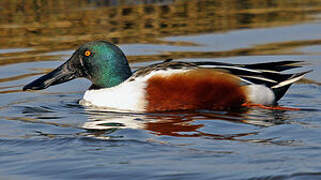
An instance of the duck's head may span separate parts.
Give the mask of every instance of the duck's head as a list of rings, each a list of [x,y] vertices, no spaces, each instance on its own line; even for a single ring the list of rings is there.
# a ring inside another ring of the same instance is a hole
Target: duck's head
[[[95,42],[90,42],[83,45],[78,49],[74,52],[70,59],[69,59],[63,64],[51,72],[43,76],[24,86],[22,90],[38,90],[47,88],[50,86],[62,83],[79,77],[83,77],[89,79],[92,83],[92,87],[99,88],[106,88],[115,86],[119,84],[131,76],[132,73],[129,66],[126,58],[122,51],[116,46],[110,43],[103,41],[93,41]]]

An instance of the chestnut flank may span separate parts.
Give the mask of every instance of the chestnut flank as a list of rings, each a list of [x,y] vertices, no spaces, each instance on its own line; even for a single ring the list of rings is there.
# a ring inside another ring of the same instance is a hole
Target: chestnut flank
[[[182,73],[174,73],[171,75],[164,76],[160,75],[156,75],[152,77],[147,81],[146,94],[146,99],[148,103],[147,107],[147,111],[151,112],[160,111],[185,110],[204,109],[222,110],[241,106],[245,101],[245,93],[241,87],[239,78],[224,72],[205,69],[197,69]]]

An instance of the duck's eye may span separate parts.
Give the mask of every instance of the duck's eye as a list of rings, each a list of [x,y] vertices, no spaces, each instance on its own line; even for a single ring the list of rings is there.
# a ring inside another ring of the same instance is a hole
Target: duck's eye
[[[86,50],[84,53],[85,56],[87,57],[91,56],[92,52],[90,50]]]

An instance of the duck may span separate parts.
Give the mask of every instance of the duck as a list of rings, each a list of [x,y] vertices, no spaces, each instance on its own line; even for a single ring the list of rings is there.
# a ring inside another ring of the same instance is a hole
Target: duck
[[[248,107],[252,105],[271,106],[276,106],[278,101],[283,97],[291,85],[303,78],[308,71],[290,74],[282,73],[283,71],[299,67],[302,61],[285,61],[269,62],[249,64],[235,64],[222,62],[206,61],[187,62],[183,61],[175,61],[168,59],[162,62],[153,64],[140,68],[135,71],[131,70],[127,58],[119,47],[107,41],[93,41],[84,44],[77,49],[67,61],[52,71],[31,82],[23,87],[23,91],[30,90],[40,90],[78,78],[85,78],[91,81],[92,84],[89,89],[85,91],[83,98],[78,102],[85,106],[91,106],[115,109],[138,112],[155,112],[189,110],[227,110]]]

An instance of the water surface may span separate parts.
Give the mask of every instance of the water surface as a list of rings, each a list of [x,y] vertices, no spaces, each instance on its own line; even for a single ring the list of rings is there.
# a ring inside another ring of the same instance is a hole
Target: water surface
[[[20,2],[5,0],[0,2],[0,155],[0,179],[197,179],[321,179],[321,142],[320,138],[321,128],[321,89],[320,85],[321,61],[321,26],[320,21],[321,1],[312,0],[304,1],[209,1],[135,1],[78,1],[28,1]],[[290,72],[296,72],[313,69],[304,80],[292,86],[284,98],[279,101],[280,106],[300,108],[300,111],[267,110],[256,108],[238,112],[210,111],[158,113],[128,113],[80,106],[78,101],[90,84],[89,80],[79,79],[41,91],[21,91],[23,85],[58,66],[72,54],[73,50],[85,42],[99,39],[104,39],[118,44],[128,57],[131,67],[134,69],[169,58],[190,61],[216,61],[238,63],[250,63],[285,60],[305,60],[304,67]]]

